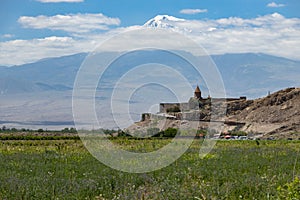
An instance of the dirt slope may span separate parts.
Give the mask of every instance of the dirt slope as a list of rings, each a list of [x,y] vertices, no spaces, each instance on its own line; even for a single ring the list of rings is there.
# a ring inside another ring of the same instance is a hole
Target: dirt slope
[[[299,134],[295,134],[294,132],[300,132],[300,88],[288,88],[271,94],[266,97],[254,100],[250,100],[242,102],[233,102],[228,104],[228,119],[232,120],[236,120],[241,122],[245,122],[247,124],[242,129],[249,132],[249,131],[263,133],[265,137],[272,135],[279,137],[295,137]]]

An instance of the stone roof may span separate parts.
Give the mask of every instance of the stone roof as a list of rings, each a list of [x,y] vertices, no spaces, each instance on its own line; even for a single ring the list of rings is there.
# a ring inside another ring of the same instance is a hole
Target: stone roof
[[[200,93],[201,92],[199,87],[198,84],[195,90],[195,93]]]

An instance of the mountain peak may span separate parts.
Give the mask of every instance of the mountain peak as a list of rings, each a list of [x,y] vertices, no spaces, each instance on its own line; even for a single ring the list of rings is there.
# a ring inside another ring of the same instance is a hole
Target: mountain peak
[[[172,24],[175,22],[185,21],[186,20],[182,19],[167,15],[157,15],[157,16],[147,21],[144,25],[146,27],[164,28],[174,28],[176,27]]]
[[[184,19],[177,18],[173,16],[167,15],[158,15],[152,19],[158,20],[171,21],[184,21]]]

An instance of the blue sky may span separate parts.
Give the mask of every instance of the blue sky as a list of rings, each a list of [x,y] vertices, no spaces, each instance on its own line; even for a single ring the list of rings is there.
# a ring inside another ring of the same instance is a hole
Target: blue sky
[[[0,65],[7,65],[20,64],[36,60],[45,57],[46,55],[53,56],[65,55],[66,54],[73,53],[70,49],[64,52],[52,53],[48,50],[40,49],[47,44],[40,42],[52,41],[77,42],[83,42],[82,38],[91,37],[91,33],[105,36],[109,31],[116,29],[125,28],[136,25],[143,25],[145,22],[159,14],[165,14],[192,21],[206,21],[215,22],[212,20],[237,18],[240,19],[254,19],[264,16],[271,16],[275,13],[279,15],[273,15],[274,19],[280,19],[290,25],[287,19],[300,19],[300,0],[294,0],[279,1],[275,0],[154,0],[150,1],[136,0],[33,0],[1,0],[0,7],[0,51],[3,51],[0,57]],[[10,56],[9,52],[19,49],[23,52],[27,50],[24,46],[37,45],[38,50],[46,53],[37,56],[33,55],[32,60],[28,59],[28,55],[20,56],[18,62],[9,61],[8,56]],[[76,18],[82,20],[82,23],[68,24],[68,21],[63,22],[63,16],[72,16],[69,22],[73,22]],[[291,32],[288,39],[284,43],[291,42],[289,38],[298,41],[298,38],[292,38],[299,32]],[[74,30],[75,28],[85,24],[87,21],[89,25],[82,32],[78,29]],[[294,21],[292,29],[298,31],[300,26],[298,21]],[[54,3],[41,1],[81,1],[79,2],[60,2]],[[14,49],[6,50],[7,47],[13,46],[17,43]],[[104,23],[97,23],[97,19],[102,20]],[[284,55],[285,57],[294,58],[294,56]],[[50,17],[52,24],[47,24]],[[189,28],[189,23],[187,23],[185,28]],[[268,53],[277,52],[274,49]],[[73,52],[75,53],[80,50],[77,46],[77,50]],[[57,22],[57,16],[59,14],[59,19]],[[262,26],[266,27],[267,22]],[[228,52],[235,52],[231,50]]]

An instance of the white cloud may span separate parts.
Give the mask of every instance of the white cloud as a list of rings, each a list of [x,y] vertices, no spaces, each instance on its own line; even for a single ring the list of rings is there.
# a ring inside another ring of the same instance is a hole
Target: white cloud
[[[287,18],[277,13],[272,14],[250,19],[246,19],[235,17],[226,18],[214,20],[186,20],[185,23],[178,23],[174,25],[180,28],[188,27],[193,31],[187,34],[204,47],[211,54],[235,53],[252,52],[260,52],[285,57],[300,60],[300,18]]]
[[[209,11],[206,9],[183,9],[179,11],[181,12],[179,13],[184,14],[192,14],[205,13]]]
[[[5,38],[11,38],[15,36],[12,34],[5,34],[0,37]]]
[[[300,18],[287,18],[277,13],[267,15],[249,19],[245,19],[237,17],[232,17],[213,20],[173,20],[171,26],[173,30],[180,32],[191,38],[206,49],[209,54],[240,53],[251,52],[258,52],[300,60]],[[85,37],[50,37],[28,40],[13,40],[4,42],[0,42],[0,65],[8,65],[21,64],[35,61],[47,57],[61,56],[75,53],[92,51],[100,44],[104,41],[113,36],[124,31],[134,30],[140,26],[117,28],[104,32],[98,33],[90,32],[85,34]],[[162,18],[160,23],[170,23],[170,20],[165,20]],[[162,26],[163,27],[171,27],[169,26]]]
[[[35,17],[25,16],[21,16],[18,21],[22,26],[26,28],[41,29],[60,30],[65,31],[71,33],[86,33],[97,30],[108,30],[110,26],[116,26],[120,25],[120,21],[118,18],[114,18],[108,17],[100,13],[96,14],[76,14],[62,15],[48,16],[40,15]]]
[[[97,34],[92,33],[83,38],[63,37],[52,36],[43,38],[38,38],[27,40],[13,40],[2,42],[0,42],[0,66],[8,66],[17,65],[34,62],[41,59],[51,57],[59,57],[61,56],[75,54],[75,53],[90,52],[97,48],[101,43],[114,35],[124,31],[133,30],[138,27],[132,26],[134,27],[121,28],[115,29],[105,33]]]
[[[59,3],[63,2],[68,3],[73,3],[84,2],[84,0],[36,0],[36,1],[44,3]]]
[[[277,8],[279,7],[283,7],[286,5],[284,4],[278,4],[274,2],[267,4],[267,7]]]
[[[69,37],[59,37],[51,36],[53,37],[48,37],[40,39],[26,40],[14,40],[0,43],[0,52],[2,52],[0,55],[0,60],[2,65],[14,65],[26,63],[38,60],[43,58],[63,55],[70,54],[74,53],[74,50],[70,51],[72,47],[77,42]]]

